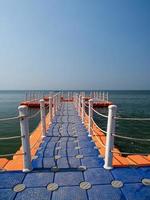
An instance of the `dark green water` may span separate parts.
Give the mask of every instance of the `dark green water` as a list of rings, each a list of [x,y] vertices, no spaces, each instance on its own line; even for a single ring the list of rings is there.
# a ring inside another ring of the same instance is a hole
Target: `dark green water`
[[[109,91],[109,98],[112,102],[118,106],[118,111],[117,115],[124,117],[150,117],[150,91]],[[25,91],[0,91],[0,118],[9,117],[18,115],[18,111],[17,108],[20,102],[25,99]],[[122,135],[135,137],[146,138],[150,138],[150,121],[144,122],[140,121],[136,122],[131,121],[117,121],[116,133]],[[150,152],[150,142],[137,142],[126,140],[119,139],[115,139],[115,143],[122,151],[127,152],[137,152],[137,153],[141,152],[145,153],[146,152]],[[0,137],[20,135],[19,123],[17,119],[13,121],[5,122],[0,122]],[[10,153],[14,153],[19,148],[20,144],[20,140],[16,139],[15,140],[5,141],[0,141],[0,154]],[[102,128],[106,130],[107,121],[101,117],[94,115],[95,120]],[[29,126],[31,131],[36,127],[39,121],[39,116],[34,119],[35,120],[30,120]],[[35,113],[38,109],[30,109],[29,112],[31,114]],[[107,109],[99,109],[100,112],[107,113]],[[47,90],[41,93],[48,93]]]
[[[150,91],[111,91],[110,94],[110,100],[115,104],[118,106],[117,115],[121,117],[133,117],[145,118],[149,117],[150,119]],[[116,134],[132,137],[139,138],[150,138],[150,121],[131,121],[117,120],[116,125]],[[150,142],[143,142],[127,140],[116,138],[115,139],[115,143],[119,148],[121,151],[135,153],[133,152],[140,153],[150,153]],[[95,120],[105,131],[106,129],[106,124],[107,124],[106,120],[101,117],[98,117],[95,113]],[[100,112],[107,113],[107,109],[99,109]]]

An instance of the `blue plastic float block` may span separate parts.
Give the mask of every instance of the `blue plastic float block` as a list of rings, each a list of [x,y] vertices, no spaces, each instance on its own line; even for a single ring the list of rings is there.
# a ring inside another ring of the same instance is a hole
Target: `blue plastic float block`
[[[112,175],[113,175],[115,179],[122,181],[124,183],[128,183],[141,182],[142,176],[136,168],[128,167],[124,168],[116,168],[112,170],[111,169]]]
[[[43,139],[43,143],[41,143],[39,147],[45,148],[46,147],[48,143],[51,139],[50,137],[46,137]]]
[[[80,155],[81,154],[84,156],[98,156],[99,154],[98,150],[93,148],[82,148],[78,151],[80,151]],[[79,145],[80,145],[80,144],[79,143]]]
[[[49,137],[56,136],[60,136],[60,132],[59,134],[58,129],[57,131],[53,131],[49,130],[47,134],[47,136],[51,136]]]
[[[84,131],[88,131],[86,129],[81,122],[77,124],[76,122],[75,126],[79,131],[83,132]]]
[[[59,141],[60,139],[60,137],[51,137],[50,143],[55,143]]]
[[[57,160],[57,164],[58,168],[78,168],[81,164],[80,165],[80,160],[75,158],[76,157],[70,157],[66,158],[68,157],[65,157],[61,158]]]
[[[16,185],[22,183],[23,180],[25,176],[25,173],[21,172],[22,171],[18,171],[16,172],[1,172],[0,175],[0,188],[7,189],[11,189]]]
[[[69,166],[67,158],[60,158],[60,159],[56,161],[56,166],[59,168],[64,168],[62,169],[67,168],[71,167]]]
[[[68,142],[67,147],[68,151],[70,149],[76,149],[74,148],[78,146],[77,143],[72,142]],[[59,145],[63,148],[65,148],[64,144]]]
[[[44,158],[44,148],[43,148],[39,150],[37,150],[36,155],[37,156],[42,158],[43,156]]]
[[[76,141],[77,137],[69,137],[68,140],[68,144],[70,142],[74,142],[75,139]]]
[[[50,148],[46,148],[43,156],[46,157],[51,157],[55,155],[55,150],[56,152],[55,147],[55,143],[54,146],[52,142],[50,146],[52,146]]]
[[[43,167],[42,160],[43,162],[43,158],[39,158],[32,160],[32,165],[33,169],[43,168],[41,167]]]
[[[68,186],[79,185],[81,181],[82,183],[83,179],[84,181],[83,176],[82,172],[74,171],[76,172],[69,172],[69,170],[65,171],[67,172],[57,172],[55,175],[55,177],[54,182],[58,184],[60,186]]]
[[[88,141],[90,142],[81,141],[83,142],[79,141],[79,146],[82,148],[94,148],[95,145],[94,142]]]
[[[70,187],[59,187],[58,190],[53,192],[52,196],[52,200],[88,200],[87,195],[85,190],[80,189],[80,187],[78,186],[74,186]]]
[[[102,168],[104,164],[104,160],[101,158],[96,157],[98,156],[93,157],[95,156],[91,157],[85,157],[82,159],[81,160],[82,165],[87,167],[88,168],[99,168],[97,167]]]
[[[54,166],[56,166],[56,161],[54,161],[54,158],[43,158],[43,163],[42,167],[45,168],[50,168]]]
[[[150,180],[150,167],[140,167],[136,169],[139,174],[144,178],[149,178]]]
[[[60,143],[65,142],[65,143],[68,142],[68,141],[73,139],[74,138],[64,137],[60,137],[59,141]]]
[[[50,168],[57,165],[57,161],[54,160],[54,158],[38,158],[32,161],[32,163],[33,169],[46,168]]]
[[[91,169],[87,169],[84,173],[85,176],[85,180],[90,182],[92,184],[102,184],[100,185],[106,184],[110,184],[112,182],[113,178],[111,174],[108,170],[106,170],[103,168],[89,168]]]
[[[12,189],[0,189],[0,200],[14,200],[14,198],[16,194],[15,191],[14,193]]]
[[[121,188],[123,189],[121,189],[127,200],[150,200],[150,186],[144,186],[143,184],[137,183],[132,184],[134,183],[130,184],[123,184],[125,185]]]
[[[43,187],[38,187],[40,188],[26,188],[24,191],[17,193],[15,200],[50,200],[51,196],[51,194],[52,192],[47,190],[47,189]]]
[[[71,155],[71,157],[76,155],[79,154],[78,150],[77,150],[73,148],[66,148],[68,149],[63,149],[59,150],[59,153],[58,154],[63,157],[70,157]]]
[[[53,172],[30,172],[32,173],[28,173],[25,178],[23,182],[24,183],[26,187],[42,187],[46,186],[50,183],[53,182],[54,174]]]
[[[84,137],[86,137],[86,139],[90,140],[92,139],[88,137],[88,133],[87,133],[84,131],[80,132],[82,131],[77,131],[78,136],[79,138],[83,136]]]
[[[58,146],[62,148],[63,150],[65,148],[66,150],[66,141],[64,141],[60,139],[56,146],[58,147]]]
[[[89,134],[84,130],[82,130],[77,128],[76,127],[78,136],[87,136]]]
[[[90,142],[91,140],[91,138],[87,136],[87,134],[83,136],[78,136],[78,139],[81,141],[85,141]]]
[[[113,188],[111,185],[93,185],[92,188],[87,191],[88,193],[89,200],[126,200],[126,199],[120,189]],[[137,200],[133,198],[132,200]]]

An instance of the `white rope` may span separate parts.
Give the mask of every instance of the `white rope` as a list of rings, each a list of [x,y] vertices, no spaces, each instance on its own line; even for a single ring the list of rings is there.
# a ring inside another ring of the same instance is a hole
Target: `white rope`
[[[125,152],[115,151],[113,150],[110,152],[118,154],[122,155],[120,154],[125,155],[149,155],[149,153],[137,153]]]
[[[150,139],[138,138],[130,137],[118,135],[117,134],[113,134],[114,137],[125,139],[139,141],[148,141],[146,142],[150,141]]]
[[[18,119],[21,117],[19,116],[15,116],[17,117],[12,117],[0,119],[0,123],[2,121],[8,121]]]
[[[32,115],[27,117],[29,119],[31,119],[37,116],[40,112],[40,110],[37,111],[37,112]]]
[[[115,119],[120,120],[125,120],[138,121],[150,121],[150,118],[127,118],[119,117],[115,117]]]
[[[59,92],[58,92],[54,95],[52,96],[54,97],[56,96],[61,93]]]
[[[93,108],[91,109],[97,114],[105,118],[108,118],[108,116],[101,113],[100,113]]]
[[[96,123],[92,117],[92,120],[95,125],[99,130],[107,135],[107,132],[100,128]]]
[[[90,107],[86,104],[83,105],[88,108]]]
[[[0,140],[8,140],[21,138],[24,136],[14,136],[12,137],[4,137],[0,138]]]
[[[8,154],[1,154],[0,157],[7,157],[12,156],[25,155],[25,153],[21,153],[15,154],[16,153],[12,153]]]

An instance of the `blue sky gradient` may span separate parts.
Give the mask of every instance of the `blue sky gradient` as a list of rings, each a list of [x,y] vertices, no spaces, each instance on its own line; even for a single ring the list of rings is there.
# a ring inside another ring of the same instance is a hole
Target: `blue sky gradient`
[[[148,0],[61,0],[0,0],[0,89],[103,89],[150,89],[150,1]]]

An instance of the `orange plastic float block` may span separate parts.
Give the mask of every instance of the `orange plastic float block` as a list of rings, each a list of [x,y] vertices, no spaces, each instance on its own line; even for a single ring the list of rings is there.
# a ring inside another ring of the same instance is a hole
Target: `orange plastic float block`
[[[16,155],[18,154],[22,154],[22,145],[19,150],[14,155],[12,160],[2,159],[0,159],[0,162],[1,160],[4,162],[1,162],[0,166],[1,169],[10,170],[22,170],[23,168],[23,155]],[[33,158],[33,157],[36,153],[36,152],[40,145],[42,141],[41,132],[41,123],[39,123],[39,125],[37,127],[32,133],[30,137],[30,144],[31,154],[31,158]],[[49,113],[46,117],[46,128],[48,128],[49,124]]]
[[[146,165],[150,165],[150,161],[145,158],[144,156],[140,155],[129,155],[128,158],[136,163],[136,165],[141,166]]]
[[[0,161],[0,170],[4,169],[5,165],[9,162],[9,160],[5,158],[1,158]]]
[[[66,99],[68,98],[65,99],[62,95],[61,97],[61,101],[64,102],[73,102],[74,100],[74,98]],[[47,97],[44,97],[45,102],[46,101],[49,101],[49,97],[45,96]]]
[[[40,108],[40,103],[36,101],[32,102],[34,101],[23,101],[25,102],[21,102],[20,105],[24,105],[30,108]],[[49,104],[45,102],[45,106],[48,106]]]
[[[12,171],[11,170],[13,171],[14,170],[22,170],[23,168],[23,157],[22,156],[19,156],[15,157],[15,159],[9,161],[7,164],[4,168],[6,170]]]
[[[98,108],[105,107],[109,107],[107,106],[112,105],[112,102],[103,101],[101,102],[95,102],[93,103],[93,107]]]
[[[112,105],[112,102],[108,101],[96,101],[94,102],[93,103],[93,107],[97,108],[95,107],[99,108],[104,107],[109,107],[107,106]],[[89,104],[88,101],[88,100],[92,98],[90,97],[86,97],[84,98],[87,106]]]
[[[65,99],[62,95],[61,100],[63,102],[73,102],[74,100],[74,98],[72,98],[66,99],[68,98]]]
[[[119,149],[114,147],[113,152],[113,166],[116,167],[134,166],[150,166],[150,155],[146,156],[138,155],[127,155],[126,157],[122,156],[120,151]],[[105,135],[97,125],[93,121],[92,132],[93,130],[92,138],[99,150],[100,153],[104,158],[105,154],[105,149],[106,137]],[[86,117],[87,119],[87,116]]]

